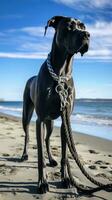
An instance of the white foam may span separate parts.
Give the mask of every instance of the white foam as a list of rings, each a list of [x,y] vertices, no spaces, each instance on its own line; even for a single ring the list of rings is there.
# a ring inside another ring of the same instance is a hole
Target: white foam
[[[101,117],[89,115],[79,114],[75,114],[77,115],[72,115],[71,119],[73,123],[73,121],[78,121],[80,124],[81,122],[90,124],[99,125],[112,126],[112,119],[107,117]]]
[[[0,110],[3,111],[9,111],[22,112],[22,108],[18,108],[14,107],[16,108],[12,107],[0,106]]]

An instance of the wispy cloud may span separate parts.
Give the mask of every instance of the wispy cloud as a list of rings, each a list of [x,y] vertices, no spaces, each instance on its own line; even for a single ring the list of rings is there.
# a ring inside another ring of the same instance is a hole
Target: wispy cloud
[[[20,48],[19,46],[18,49],[20,51],[30,52],[29,51],[41,52],[39,51],[43,52],[47,52],[50,51],[50,43],[46,42],[42,42],[41,40],[41,43],[36,43],[38,44],[31,42],[23,42],[25,43],[21,44]]]
[[[101,21],[97,21],[93,24],[88,25],[90,24],[88,24],[87,27],[92,34],[94,36],[98,36],[96,37],[101,36],[112,36],[112,22]]]
[[[61,3],[67,6],[70,6],[71,8],[71,6],[76,9],[76,5],[78,5],[78,8],[83,8],[84,10],[85,6],[87,9],[87,7],[94,8],[102,8],[106,7],[111,6],[111,0],[91,0],[93,1],[89,0],[53,0],[54,2]]]
[[[75,17],[80,17],[81,20],[88,21],[88,20],[93,22],[94,21],[97,19],[99,20],[99,19],[103,20],[102,19],[106,20],[107,18],[109,22],[112,18],[111,16],[112,6],[111,0],[51,0],[54,2],[58,4],[63,4],[65,6],[75,10],[76,12],[73,14],[77,16]],[[111,17],[108,17],[109,16]]]
[[[90,1],[90,0],[87,2],[92,4],[90,5],[94,5],[92,6],[99,8],[103,8],[111,5],[111,1],[109,0],[94,0]]]
[[[41,54],[41,52],[37,53],[33,52],[35,53],[28,53],[20,52],[22,53],[14,52],[10,52],[12,53],[6,52],[0,52],[0,58],[16,58],[17,59],[21,58],[26,59],[45,59],[47,55],[47,54],[42,52]]]
[[[38,27],[25,27],[21,29],[19,29],[23,32],[28,34],[32,36],[39,37],[43,37],[44,36],[45,28],[46,27],[42,27],[40,26]],[[52,29],[48,29],[46,36],[46,37],[51,38],[53,36],[54,32],[54,30]]]
[[[98,21],[96,23],[89,25],[87,25],[87,29],[89,30],[91,36],[90,49],[87,54],[88,56],[97,57],[108,58],[112,58],[112,22]]]
[[[47,33],[46,37],[43,37],[44,31],[44,27],[36,26],[30,27],[24,27],[17,29],[12,29],[1,32],[0,33],[0,41],[1,45],[0,50],[0,57],[5,57],[16,58],[14,57],[21,58],[45,58],[51,48],[52,40],[54,32],[53,29],[48,29],[48,33]],[[95,58],[104,59],[112,59],[112,22],[100,21],[96,21],[95,23],[91,24],[87,24],[87,30],[90,32],[91,36],[90,47],[89,52],[85,54],[85,58],[91,59],[97,59]],[[5,47],[5,49],[10,49],[10,52],[3,52],[3,47]]]
[[[0,32],[0,41],[1,45],[0,47],[0,51],[3,52],[3,48],[8,50],[9,48],[10,50],[10,52],[18,52],[19,50],[19,53],[24,52],[31,53],[32,55],[32,52],[38,53],[42,52],[46,53],[50,51],[53,34],[53,30],[51,29],[49,29],[47,34],[44,38],[44,27],[25,27],[17,29],[12,29],[6,30],[2,32]],[[39,56],[40,58],[40,55]]]

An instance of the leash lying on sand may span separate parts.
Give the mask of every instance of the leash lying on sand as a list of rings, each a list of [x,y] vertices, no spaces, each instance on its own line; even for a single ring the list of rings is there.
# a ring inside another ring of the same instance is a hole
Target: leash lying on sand
[[[62,118],[64,126],[65,131],[66,141],[68,145],[70,151],[72,155],[72,156],[76,162],[82,172],[86,177],[89,180],[96,185],[98,185],[98,187],[94,188],[93,188],[86,186],[83,185],[78,183],[73,177],[71,172],[70,165],[67,159],[67,164],[68,174],[72,185],[76,187],[78,190],[87,194],[92,194],[90,193],[96,192],[102,190],[109,191],[107,192],[112,192],[112,184],[106,184],[106,185],[96,180],[88,174],[88,173],[83,166],[81,162],[77,153],[77,150],[76,150],[72,134],[70,123],[68,110],[66,107],[62,112]]]
[[[58,94],[60,98],[60,108],[62,120],[64,125],[66,140],[68,147],[71,153],[73,158],[76,162],[81,171],[89,181],[93,183],[99,187],[93,188],[79,184],[73,177],[71,171],[69,162],[67,159],[67,164],[68,174],[72,185],[76,187],[78,190],[87,194],[92,194],[90,193],[96,192],[101,190],[112,191],[112,184],[103,184],[92,177],[90,175],[85,169],[79,158],[75,145],[72,134],[72,129],[71,129],[69,113],[67,105],[68,105],[70,101],[71,104],[71,98],[72,92],[70,92],[71,88],[70,88],[66,85],[67,88],[65,90],[65,85],[67,81],[72,77],[70,76],[57,76],[54,72],[52,66],[50,62],[50,55],[49,53],[47,60],[47,64],[49,72],[52,78],[58,83],[55,89]]]

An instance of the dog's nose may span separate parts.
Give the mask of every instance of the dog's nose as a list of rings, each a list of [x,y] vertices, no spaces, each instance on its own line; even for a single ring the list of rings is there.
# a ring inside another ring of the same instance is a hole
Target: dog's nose
[[[90,33],[86,31],[85,30],[84,37],[89,38],[90,37]]]
[[[84,31],[79,34],[81,34],[81,38],[89,39],[90,35],[90,33],[86,31]]]
[[[88,37],[90,37],[90,33],[86,31],[86,37],[90,38]]]

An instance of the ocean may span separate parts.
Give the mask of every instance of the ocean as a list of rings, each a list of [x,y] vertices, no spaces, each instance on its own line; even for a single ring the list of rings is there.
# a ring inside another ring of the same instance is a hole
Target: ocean
[[[87,134],[96,136],[107,139],[112,140],[112,100],[106,99],[108,100],[102,99],[80,99],[76,100],[74,109],[71,117],[71,121],[72,129],[75,131],[81,132]],[[22,105],[23,103],[19,101],[3,101],[5,102],[0,102],[0,112],[3,113],[19,117],[23,116],[22,115]],[[60,126],[61,124],[61,120],[59,117],[56,121],[55,119],[55,126]],[[35,112],[31,120],[35,121],[36,119],[36,115]]]

